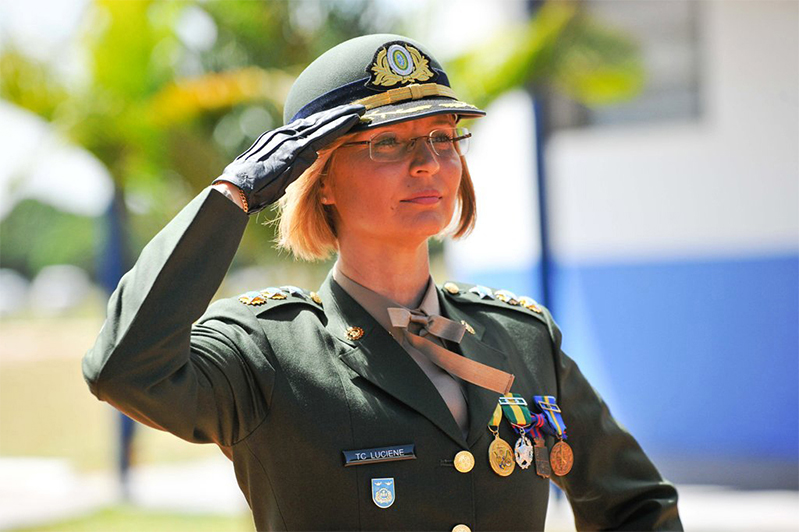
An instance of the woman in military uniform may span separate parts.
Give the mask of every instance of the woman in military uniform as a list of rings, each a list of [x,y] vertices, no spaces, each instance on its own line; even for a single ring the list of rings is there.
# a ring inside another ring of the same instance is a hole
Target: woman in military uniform
[[[635,441],[614,419],[572,360],[561,351],[561,333],[545,308],[507,291],[450,282],[436,287],[429,273],[427,239],[448,232],[458,237],[468,233],[475,221],[475,197],[464,157],[471,135],[458,120],[485,114],[456,96],[442,67],[421,44],[398,35],[370,35],[342,43],[321,56],[300,75],[286,100],[285,126],[264,134],[152,240],[110,298],[107,321],[82,366],[91,391],[135,419],[193,442],[216,443],[231,460],[258,530],[542,530],[551,480],[561,487],[572,504],[578,529],[680,530],[675,489],[663,479]],[[250,215],[280,201],[280,245],[307,260],[338,253],[338,260],[322,287],[313,293],[293,286],[271,287],[209,304],[233,258]]]

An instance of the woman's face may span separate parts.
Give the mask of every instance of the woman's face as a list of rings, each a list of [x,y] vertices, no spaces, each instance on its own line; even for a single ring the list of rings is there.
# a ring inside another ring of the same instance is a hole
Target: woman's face
[[[390,239],[398,243],[417,244],[442,231],[452,219],[461,177],[462,167],[460,158],[435,155],[429,143],[420,139],[403,159],[395,162],[376,162],[371,159],[369,145],[356,145],[342,146],[333,154],[327,176],[322,178],[322,203],[334,206],[337,235],[339,239],[354,238],[365,241]],[[453,115],[440,115],[395,124],[358,133],[346,142],[368,141],[380,133],[391,131],[402,140],[425,136],[434,130],[456,127]]]

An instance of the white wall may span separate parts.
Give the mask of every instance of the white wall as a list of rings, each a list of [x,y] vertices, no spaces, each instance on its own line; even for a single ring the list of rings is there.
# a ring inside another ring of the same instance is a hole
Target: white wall
[[[730,255],[756,255],[796,251],[798,239],[798,3],[790,1],[719,1],[704,3],[701,37],[702,118],[699,122],[608,127],[560,132],[554,136],[547,152],[550,224],[554,254],[565,261]]]

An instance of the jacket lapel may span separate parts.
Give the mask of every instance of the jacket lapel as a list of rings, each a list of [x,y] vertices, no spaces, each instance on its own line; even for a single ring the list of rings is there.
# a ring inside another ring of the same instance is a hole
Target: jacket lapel
[[[329,274],[319,292],[328,321],[326,328],[330,333],[344,344],[339,359],[357,375],[365,379],[424,416],[462,447],[467,446],[462,433],[437,389],[419,366],[381,325],[340,287]],[[349,327],[361,327],[365,332],[358,340],[349,339],[346,332]]]
[[[466,322],[475,330],[475,334],[465,334],[459,346],[462,355],[470,359],[510,373],[508,361],[504,353],[480,341],[483,336],[485,328],[449,301],[445,295],[440,293],[440,302],[443,314],[456,322]],[[487,426],[490,419],[498,402],[498,393],[466,382],[470,424],[467,442],[471,448],[484,434],[488,434]]]

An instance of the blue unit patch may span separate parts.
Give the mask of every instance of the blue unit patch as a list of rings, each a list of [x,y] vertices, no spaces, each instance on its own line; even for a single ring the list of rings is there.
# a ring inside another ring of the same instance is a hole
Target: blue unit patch
[[[394,478],[376,478],[371,479],[372,491],[372,499],[378,507],[384,509],[390,507],[395,501],[395,487]]]

